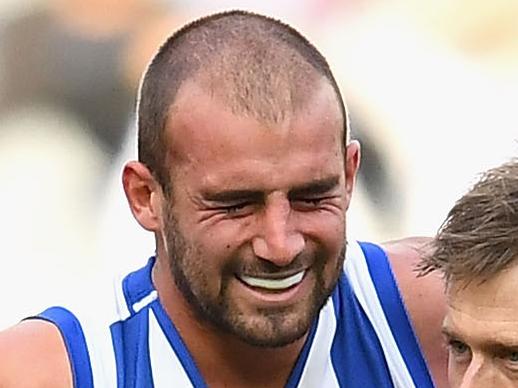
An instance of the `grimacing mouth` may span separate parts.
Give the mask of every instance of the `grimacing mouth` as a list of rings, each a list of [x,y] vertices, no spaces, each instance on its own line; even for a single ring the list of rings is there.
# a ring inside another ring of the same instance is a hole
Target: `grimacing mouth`
[[[285,290],[290,288],[301,283],[307,272],[307,270],[298,270],[300,271],[290,274],[286,273],[274,274],[276,276],[272,276],[270,273],[267,277],[259,276],[251,276],[245,275],[237,276],[236,274],[237,279],[246,285],[254,288],[258,288],[272,290]]]
[[[290,277],[301,272],[307,271],[310,267],[305,267],[301,268],[297,268],[289,271],[280,272],[282,271],[277,272],[267,273],[236,273],[235,276],[239,278],[244,277],[249,277],[265,279],[270,280],[280,280],[285,278]]]

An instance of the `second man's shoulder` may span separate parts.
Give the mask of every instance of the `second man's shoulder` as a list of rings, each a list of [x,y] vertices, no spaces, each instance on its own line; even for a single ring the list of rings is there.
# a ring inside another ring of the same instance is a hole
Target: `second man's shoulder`
[[[381,244],[388,258],[399,288],[409,312],[413,315],[414,310],[421,311],[425,300],[429,306],[433,302],[438,308],[433,311],[428,308],[422,313],[430,313],[434,312],[442,317],[445,312],[444,308],[445,304],[444,283],[442,278],[436,273],[432,273],[425,276],[419,276],[418,265],[423,256],[431,254],[432,250],[432,239],[427,237],[411,237],[402,239],[390,241]]]
[[[446,302],[443,279],[437,273],[432,273],[425,276],[419,276],[417,267],[423,255],[431,254],[432,248],[432,239],[427,237],[410,237],[381,244],[388,257],[409,316],[435,382],[438,387],[446,386],[447,354],[443,342],[441,328],[446,311]]]
[[[58,328],[49,322],[37,319],[24,321],[0,333],[0,388],[51,388],[72,387],[72,375],[65,345]]]

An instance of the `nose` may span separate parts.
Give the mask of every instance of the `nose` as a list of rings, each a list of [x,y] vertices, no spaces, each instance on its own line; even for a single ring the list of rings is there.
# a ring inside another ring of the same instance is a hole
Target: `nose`
[[[261,216],[260,227],[256,237],[252,240],[252,245],[255,255],[278,266],[285,266],[290,264],[305,247],[305,240],[303,235],[292,223],[291,206],[288,199],[279,199],[267,204]]]
[[[483,363],[479,358],[473,357],[469,365],[465,371],[460,384],[459,388],[487,388],[493,385],[487,385],[488,383],[487,379],[489,376],[484,372]]]

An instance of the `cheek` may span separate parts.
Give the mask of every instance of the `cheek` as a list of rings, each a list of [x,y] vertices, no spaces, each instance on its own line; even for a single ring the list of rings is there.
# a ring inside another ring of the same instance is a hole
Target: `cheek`
[[[307,228],[308,244],[313,244],[313,247],[321,258],[320,264],[323,277],[326,284],[334,281],[341,271],[345,253],[345,226],[344,219],[340,217],[315,217],[313,220],[306,223]]]
[[[222,277],[228,276],[231,271],[236,253],[236,247],[238,247],[232,235],[220,228],[209,231],[202,231],[192,235],[192,240],[194,249],[194,253],[190,259],[191,265],[195,267],[207,277],[207,281],[213,284],[219,283]]]
[[[224,276],[224,269],[220,262],[219,257],[205,250],[197,249],[189,252],[183,261],[183,270],[191,287],[195,294],[207,300],[212,300],[218,297],[221,293],[225,283]]]
[[[337,253],[341,251],[345,242],[345,218],[340,215],[321,213],[323,214],[315,214],[301,217],[300,224],[301,224],[305,234],[309,239],[314,241],[330,253]]]
[[[459,363],[455,362],[453,357],[450,356],[448,360],[448,379],[449,383],[452,388],[459,387],[462,381],[464,373],[465,373],[465,368],[460,365]]]
[[[224,272],[232,269],[235,261],[241,259],[250,253],[247,248],[257,232],[260,226],[255,223],[253,216],[244,218],[223,220],[215,224],[206,225],[199,227],[194,226],[191,230],[190,239],[192,243],[196,242],[198,251],[203,260],[207,261],[207,270]],[[331,262],[336,263],[335,259],[344,247],[345,241],[345,218],[341,215],[323,211],[321,212],[293,213],[292,217],[292,228],[303,235],[308,249],[318,249]],[[330,263],[332,268],[336,266]]]
[[[232,219],[220,220],[216,223],[200,226],[196,232],[196,241],[198,241],[205,246],[209,246],[213,251],[229,253],[247,241],[250,240],[253,235],[253,222],[250,216],[239,219]]]
[[[332,224],[334,225],[343,224],[345,220],[345,207],[343,206],[344,196],[330,200],[329,203],[323,202],[319,207],[312,210],[297,212],[297,219],[304,220],[310,224],[316,226],[321,225],[328,225]]]

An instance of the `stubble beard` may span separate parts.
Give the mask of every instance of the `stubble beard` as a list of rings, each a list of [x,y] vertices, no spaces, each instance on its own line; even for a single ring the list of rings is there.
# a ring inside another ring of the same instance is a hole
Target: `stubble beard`
[[[315,277],[315,283],[313,291],[305,302],[305,307],[296,311],[287,309],[269,310],[260,311],[253,318],[238,309],[228,294],[228,287],[229,279],[222,278],[218,295],[210,295],[210,289],[209,278],[203,270],[204,259],[197,251],[196,247],[189,245],[179,228],[171,209],[168,209],[165,222],[165,233],[170,270],[176,286],[192,309],[192,311],[197,319],[224,333],[232,335],[249,345],[260,347],[273,348],[286,346],[303,337],[308,331],[335,288],[343,268],[343,263],[345,256],[345,243],[338,258],[334,258],[337,264],[327,285],[323,275],[326,262],[324,257],[315,254],[312,270]]]

